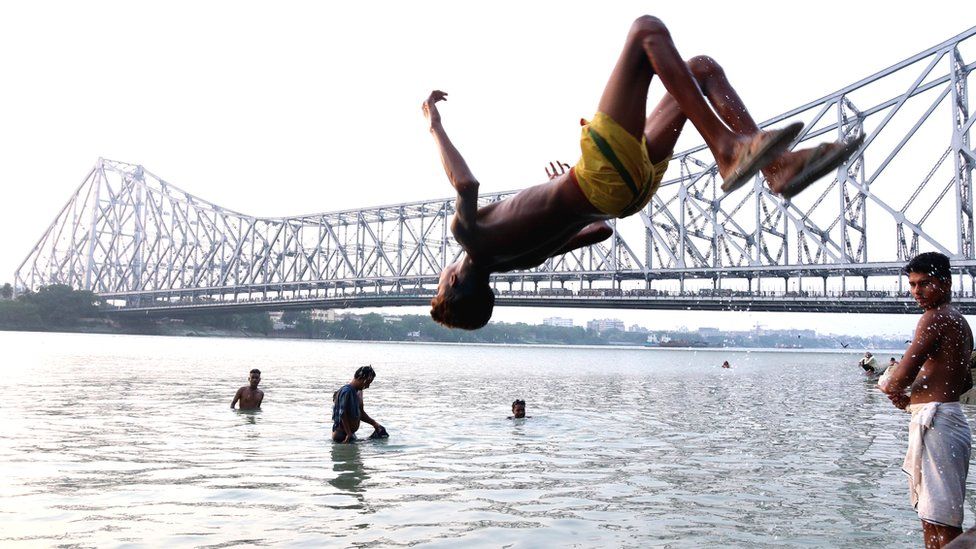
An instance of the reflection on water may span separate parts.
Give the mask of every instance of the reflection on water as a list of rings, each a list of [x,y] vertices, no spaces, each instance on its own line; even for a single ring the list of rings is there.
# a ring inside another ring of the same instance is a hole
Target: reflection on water
[[[357,443],[347,444],[340,444],[332,443],[331,454],[333,465],[332,469],[337,473],[335,477],[329,481],[331,485],[340,490],[352,493],[362,493],[361,483],[369,477],[365,472],[359,446]]]
[[[426,345],[0,333],[0,390],[4,396],[0,429],[0,545],[185,547],[246,545],[365,546],[549,546],[918,547],[918,520],[908,507],[902,464],[909,416],[895,411],[854,366],[860,354]],[[368,413],[390,429],[392,438],[338,446],[330,441],[331,395],[362,363],[372,363],[379,375],[363,398]],[[260,367],[265,397],[261,411],[227,411],[242,375]],[[526,398],[532,419],[507,420],[514,397]],[[975,518],[972,496],[967,501],[967,525]],[[737,367],[721,369],[723,359]]]

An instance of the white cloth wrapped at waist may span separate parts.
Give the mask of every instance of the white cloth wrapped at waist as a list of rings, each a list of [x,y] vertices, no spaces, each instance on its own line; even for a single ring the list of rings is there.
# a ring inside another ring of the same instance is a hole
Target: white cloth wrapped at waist
[[[910,501],[921,519],[931,523],[958,527],[962,526],[965,488],[971,449],[971,432],[969,424],[959,402],[932,402],[908,406],[912,416],[909,430],[909,445],[902,468],[909,477]]]

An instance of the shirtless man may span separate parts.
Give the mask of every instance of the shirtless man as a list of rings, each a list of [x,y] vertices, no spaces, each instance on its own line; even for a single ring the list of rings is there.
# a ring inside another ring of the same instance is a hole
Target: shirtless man
[[[727,193],[743,185],[761,170],[765,175],[772,191],[791,197],[820,177],[836,169],[859,147],[860,141],[824,144],[814,149],[785,152],[802,128],[800,122],[768,133],[760,130],[725,77],[721,68],[711,57],[699,56],[685,62],[679,55],[664,24],[657,18],[643,15],[634,22],[598,105],[598,113],[582,128],[580,161],[567,173],[551,173],[549,182],[527,188],[510,199],[478,208],[479,183],[443,129],[437,104],[448,95],[435,89],[422,105],[449,180],[457,193],[456,212],[451,225],[453,236],[466,253],[459,261],[444,268],[440,276],[438,294],[432,301],[431,316],[440,323],[453,327],[476,329],[489,322],[495,298],[488,281],[491,273],[536,267],[551,257],[608,239],[613,231],[604,220],[632,215],[645,207],[660,184],[683,126],[690,119],[712,152]],[[647,91],[653,76],[657,75],[668,92],[650,115],[646,116]]]
[[[334,442],[348,443],[353,441],[362,421],[374,426],[375,431],[370,438],[385,438],[386,434],[385,428],[369,416],[364,409],[362,394],[363,390],[368,389],[376,376],[374,369],[370,366],[364,366],[357,369],[352,380],[333,395],[333,418],[332,437]]]
[[[951,305],[951,277],[949,259],[940,253],[928,252],[915,257],[905,268],[913,296],[924,311],[917,325],[914,336],[902,359],[879,385],[896,407],[910,411],[912,415],[909,431],[909,447],[902,468],[909,476],[910,499],[922,522],[925,545],[929,548],[942,547],[961,533],[965,488],[971,449],[970,427],[959,402],[959,396],[973,386],[969,363],[973,345],[972,330],[961,313]],[[904,393],[910,387],[910,396]]]
[[[250,410],[259,409],[263,400],[264,392],[257,388],[261,378],[261,373],[259,369],[253,369],[249,372],[248,381],[249,385],[239,388],[230,406],[233,409],[239,400],[241,410]]]

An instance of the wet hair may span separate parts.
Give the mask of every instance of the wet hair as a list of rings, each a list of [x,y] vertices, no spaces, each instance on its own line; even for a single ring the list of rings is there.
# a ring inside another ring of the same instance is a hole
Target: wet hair
[[[512,408],[514,409],[516,405],[520,404],[524,406],[525,406],[526,403],[525,400],[520,399],[516,399],[512,404]]]
[[[368,366],[363,366],[357,369],[354,375],[354,379],[361,379],[363,380],[371,378],[375,378],[376,375],[374,370],[370,365],[366,365]]]
[[[430,315],[437,322],[448,327],[470,330],[478,329],[487,324],[492,315],[495,298],[492,288],[487,284],[481,284],[462,283],[455,286],[447,286],[443,292],[431,300],[431,308]]]
[[[260,377],[261,373],[259,369],[255,368],[255,369],[250,370],[249,374],[256,374]]]
[[[916,256],[905,266],[903,270],[905,274],[918,273],[930,275],[943,281],[951,281],[950,261],[948,257],[938,252],[926,252]]]
[[[338,393],[339,391],[337,390],[335,391],[334,392],[332,398],[334,404],[336,402]]]

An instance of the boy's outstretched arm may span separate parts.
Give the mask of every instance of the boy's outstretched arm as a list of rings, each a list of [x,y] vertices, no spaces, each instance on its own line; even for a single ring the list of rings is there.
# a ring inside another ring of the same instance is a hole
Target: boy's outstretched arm
[[[235,395],[230,406],[233,409],[240,398],[242,393],[243,387],[239,389],[238,390]]]
[[[430,125],[429,129],[438,147],[444,169],[458,196],[456,205],[457,215],[457,220],[465,230],[473,229],[475,225],[479,184],[464,160],[447,135],[441,123],[441,118],[436,103],[447,100],[447,93],[435,89],[424,102],[422,106],[424,114]]]

